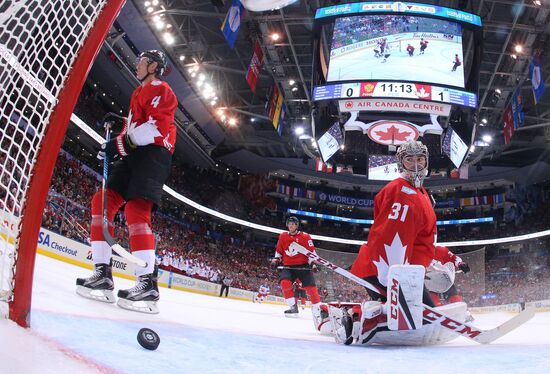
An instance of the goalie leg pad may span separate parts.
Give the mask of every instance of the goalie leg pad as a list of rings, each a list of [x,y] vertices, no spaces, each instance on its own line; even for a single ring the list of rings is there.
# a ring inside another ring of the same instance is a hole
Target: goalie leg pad
[[[423,266],[417,265],[394,265],[389,268],[387,289],[388,299],[388,315],[387,313],[388,327],[391,330],[415,330],[422,327],[423,315],[423,300],[424,280],[425,270]]]
[[[353,332],[353,323],[351,317],[348,312],[347,308],[341,308],[329,306],[329,317],[333,332],[336,343],[342,344],[349,345],[353,342],[354,338],[352,334]]]

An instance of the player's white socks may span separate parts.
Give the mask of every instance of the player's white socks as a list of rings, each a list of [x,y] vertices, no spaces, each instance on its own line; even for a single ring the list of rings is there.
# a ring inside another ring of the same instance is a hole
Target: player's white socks
[[[110,264],[112,254],[112,250],[106,241],[91,241],[92,253],[92,257],[94,265],[97,264]]]
[[[289,307],[295,306],[296,302],[295,298],[289,298],[285,299]]]
[[[155,250],[139,250],[131,253],[148,264],[146,267],[136,266],[135,271],[135,275],[139,277],[140,275],[150,274],[154,272],[155,259]]]

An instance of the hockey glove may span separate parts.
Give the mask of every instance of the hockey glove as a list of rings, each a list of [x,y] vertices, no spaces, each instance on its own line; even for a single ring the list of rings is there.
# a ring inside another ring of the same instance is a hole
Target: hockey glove
[[[275,257],[270,260],[270,264],[274,269],[282,264],[282,259],[278,257]]]
[[[468,273],[470,270],[470,268],[468,264],[464,262],[460,262],[458,265],[458,269],[462,271],[464,273]]]
[[[137,147],[130,141],[129,137],[121,134],[115,138],[101,145],[101,150],[98,155],[98,158],[103,159],[106,155],[110,161],[117,157],[121,159],[125,157],[132,151]]]

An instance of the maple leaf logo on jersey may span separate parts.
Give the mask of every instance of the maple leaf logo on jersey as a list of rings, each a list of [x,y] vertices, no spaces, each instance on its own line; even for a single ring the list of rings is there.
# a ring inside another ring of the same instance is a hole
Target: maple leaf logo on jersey
[[[285,250],[285,254],[286,252],[287,256],[292,257],[298,254],[299,254],[297,247],[301,246],[297,243],[296,242],[292,242],[289,246],[288,249]]]
[[[156,124],[156,120],[150,115],[148,121],[138,126],[137,122],[131,121],[131,114],[128,118],[129,127],[127,133],[130,138],[135,145],[139,146],[143,146],[154,143],[155,138],[162,135],[159,131]]]
[[[408,258],[405,257],[407,245],[404,246],[399,236],[399,233],[396,233],[391,244],[389,245],[384,244],[384,246],[387,262],[385,260],[382,256],[379,256],[379,261],[372,261],[377,268],[378,275],[378,279],[382,285],[387,286],[387,278],[389,266],[399,264],[409,264]]]

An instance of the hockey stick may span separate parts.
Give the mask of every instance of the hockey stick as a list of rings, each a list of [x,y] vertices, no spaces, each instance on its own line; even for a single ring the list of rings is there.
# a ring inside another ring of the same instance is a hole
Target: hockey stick
[[[103,213],[102,228],[103,235],[105,240],[111,248],[113,250],[121,257],[134,264],[141,267],[147,267],[147,262],[133,255],[116,242],[109,232],[109,226],[107,208],[107,196],[106,187],[108,176],[109,161],[106,153],[103,157],[104,164],[103,167],[102,194],[102,209]],[[107,143],[110,139],[110,130],[111,124],[108,122],[104,122],[106,132],[105,137]]]
[[[300,267],[282,266],[277,266],[277,269],[280,270],[288,269],[289,270],[298,270],[302,271],[309,270],[311,271],[312,269],[308,267]]]
[[[458,321],[425,304],[424,303],[423,317],[426,322],[439,325],[452,331],[460,335],[475,341],[481,344],[488,344],[512,331],[528,321],[534,316],[534,309],[525,309],[511,319],[496,327],[491,329],[485,330],[480,329],[470,324]],[[387,290],[381,290],[366,280],[362,279],[330,262],[322,258],[317,254],[294,242],[291,245],[293,249],[306,256],[312,260],[365,287],[380,294],[385,294]]]

